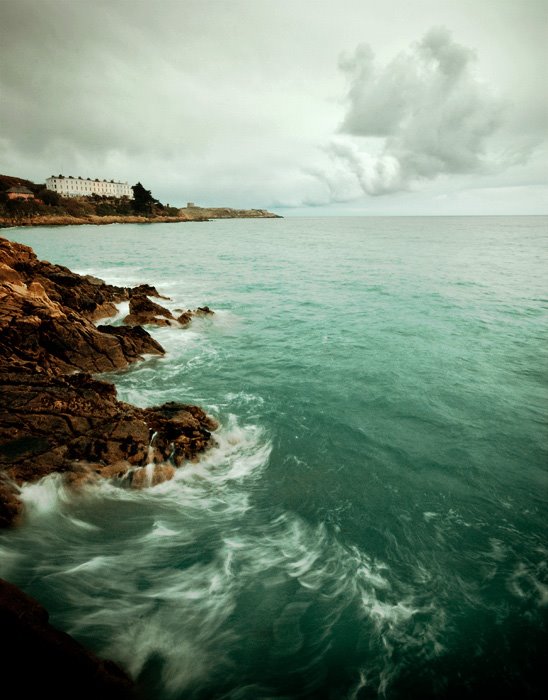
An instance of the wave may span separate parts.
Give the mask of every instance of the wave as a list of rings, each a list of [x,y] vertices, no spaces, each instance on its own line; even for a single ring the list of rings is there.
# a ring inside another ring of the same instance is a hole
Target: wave
[[[253,697],[233,675],[237,653],[252,646],[270,659],[271,672],[265,674],[265,687],[254,697],[267,697],[275,691],[280,662],[313,693],[332,654],[334,641],[351,619],[365,639],[371,637],[389,649],[413,636],[408,626],[420,609],[410,589],[395,580],[387,565],[373,559],[358,548],[345,545],[336,531],[323,523],[312,524],[290,511],[275,513],[256,500],[273,446],[259,425],[241,425],[233,414],[217,434],[218,445],[197,462],[178,469],[173,480],[140,491],[122,487],[114,481],[102,481],[76,491],[66,488],[59,474],[22,488],[29,519],[25,527],[2,545],[8,554],[0,569],[31,569],[43,588],[56,592],[52,620],[100,653],[119,662],[135,679],[157,678],[159,697],[174,698],[197,687],[228,683],[232,688],[228,697]],[[369,684],[383,685],[377,661],[365,671]],[[238,657],[239,674],[250,662]],[[392,667],[387,654],[386,668]]]

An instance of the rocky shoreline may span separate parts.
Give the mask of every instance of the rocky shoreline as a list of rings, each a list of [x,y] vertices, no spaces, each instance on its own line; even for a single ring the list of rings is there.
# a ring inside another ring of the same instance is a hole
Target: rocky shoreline
[[[94,374],[121,369],[147,355],[164,355],[164,350],[142,325],[185,327],[196,317],[214,313],[207,307],[183,311],[178,317],[149,297],[162,298],[154,287],[144,284],[134,288],[115,287],[91,276],[81,276],[64,267],[39,260],[30,247],[0,238],[0,390],[3,400],[0,406],[0,527],[14,526],[26,517],[20,495],[22,485],[58,472],[74,488],[100,478],[114,479],[124,488],[142,488],[170,479],[184,463],[196,460],[214,441],[215,420],[197,406],[174,402],[144,409],[119,401],[113,384],[94,378]],[[45,609],[14,586],[0,579],[0,615],[3,658],[10,658],[11,679],[21,688],[22,662],[31,652],[42,658],[45,676],[28,679],[29,689],[51,690],[58,697],[134,698],[131,681],[114,664],[100,660],[69,637],[49,626]],[[96,325],[97,320],[117,314],[116,302],[129,301],[129,312],[122,326]]]
[[[79,216],[61,215],[36,215],[31,217],[11,218],[0,216],[0,228],[21,227],[91,225],[126,224],[142,224],[198,222],[205,222],[214,219],[257,218],[282,218],[281,216],[264,210],[238,210],[227,208],[202,208],[188,209],[182,208],[177,216],[157,215],[148,217],[133,215],[108,215],[104,216],[94,215]]]
[[[146,284],[133,288],[116,287],[90,276],[80,276],[61,266],[38,260],[31,248],[0,238],[0,390],[4,398],[0,411],[0,526],[11,525],[24,515],[19,494],[21,484],[34,481],[54,472],[62,472],[67,480],[77,483],[103,476],[120,479],[132,487],[166,480],[184,461],[193,460],[213,443],[212,432],[218,425],[198,407],[175,403],[144,409],[120,401],[112,384],[95,379],[92,375],[124,368],[148,355],[164,355],[164,350],[142,326],[149,325],[185,327],[197,315],[213,314],[208,307],[184,311],[177,317],[150,297],[161,298],[156,289]],[[123,326],[95,325],[99,318],[116,315],[119,301],[129,301],[129,312]]]
[[[101,659],[78,643],[67,634],[56,629],[49,624],[47,611],[35,600],[7,581],[0,579],[0,650],[2,657],[2,685],[5,697],[37,698],[42,697],[53,697],[57,700],[98,700],[140,700],[132,680],[113,662]]]

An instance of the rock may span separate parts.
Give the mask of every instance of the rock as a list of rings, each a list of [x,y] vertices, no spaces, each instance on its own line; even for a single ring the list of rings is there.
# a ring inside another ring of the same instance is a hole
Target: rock
[[[19,499],[19,490],[14,482],[8,479],[0,473],[0,528],[9,526],[19,521],[22,514],[23,508],[22,503]]]
[[[144,416],[148,424],[154,432],[154,436],[151,442],[151,451],[150,460],[156,462],[164,462],[169,459],[179,466],[185,461],[194,460],[196,456],[212,444],[211,432],[217,429],[218,425],[216,421],[210,417],[200,407],[174,402],[169,402],[161,406],[143,409]]]
[[[157,483],[170,477],[185,460],[193,460],[212,443],[211,432],[217,424],[197,407],[174,403],[148,409],[138,408],[118,401],[114,385],[93,379],[92,374],[120,369],[148,354],[164,354],[163,348],[141,327],[96,326],[89,319],[125,295],[136,313],[160,315],[166,323],[177,323],[170,312],[147,298],[144,292],[160,296],[152,286],[142,285],[133,290],[109,286],[96,277],[76,275],[66,268],[38,260],[30,248],[0,239],[0,392],[3,400],[0,404],[0,526],[6,526],[22,518],[19,485],[61,471],[74,486],[97,476],[126,477],[133,486]],[[147,480],[135,469],[149,464],[156,465]]]
[[[107,285],[96,277],[76,275],[68,269],[38,260],[30,248],[0,238],[0,451],[0,527],[12,526],[24,517],[19,487],[57,471],[63,473],[67,482],[75,488],[96,477],[116,478],[134,488],[153,486],[171,478],[184,461],[193,460],[213,442],[211,434],[217,424],[198,407],[173,402],[144,410],[118,400],[114,385],[93,378],[91,374],[122,368],[146,354],[164,354],[162,347],[141,327],[94,326],[92,321],[116,311],[115,303],[129,298],[134,313],[153,314],[168,323],[177,323],[170,312],[146,298],[148,294],[159,296],[155,289],[145,284],[134,290]],[[137,696],[130,680],[114,663],[99,659],[66,634],[50,627],[46,610],[14,586],[0,579],[0,651],[3,687],[15,698],[53,697],[59,700],[130,700]]]
[[[184,327],[189,325],[192,319],[193,314],[191,310],[188,310],[184,312],[177,318],[177,322],[183,326]]]
[[[19,285],[23,285],[23,280],[17,271],[10,267],[1,261],[0,266],[0,282],[9,282],[13,284]]]
[[[190,420],[195,420],[204,425],[211,431],[215,431],[219,426],[217,421],[203,411],[200,407],[171,401],[160,406],[144,409],[146,413],[160,420],[164,419],[178,423],[186,423]]]
[[[133,467],[152,463],[180,466],[184,461],[193,460],[213,443],[211,433],[217,424],[198,407],[172,403],[157,407],[143,409],[118,401],[114,386],[83,373],[64,376],[45,371],[38,372],[30,365],[16,365],[7,369],[0,366],[0,392],[5,400],[0,406],[0,470],[1,484],[20,484],[34,481],[54,472],[65,472],[73,483],[95,475],[110,477],[124,475]],[[17,490],[11,487],[5,491],[0,489],[0,513],[4,526],[20,515]],[[165,469],[164,479],[170,470]]]
[[[117,337],[121,344],[124,355],[130,361],[139,359],[145,354],[163,355],[164,351],[161,345],[155,340],[150,335],[147,331],[140,326],[127,327],[121,326],[111,326],[101,325],[96,328],[99,332]]]
[[[140,294],[132,293],[130,298],[129,313],[124,319],[124,323],[131,326],[140,325],[146,325],[169,326],[175,323],[175,319],[172,313],[167,309],[156,303],[151,301],[145,294]]]
[[[47,611],[35,600],[7,581],[0,579],[0,652],[2,660],[2,680],[5,696],[27,698],[52,697],[58,700],[98,700],[135,700],[137,696],[133,683],[125,673],[113,662],[101,659],[83,647],[67,634],[56,629],[49,624]]]
[[[140,358],[141,352],[163,354],[163,349],[143,330],[126,335],[112,331],[102,332],[87,318],[71,311],[49,297],[41,283],[34,281],[27,286],[8,283],[0,284],[0,357],[4,362],[19,361],[30,361],[57,372],[83,371],[97,373],[119,369]]]
[[[212,315],[215,313],[207,306],[203,306],[205,307],[199,307],[194,311],[194,315],[197,316],[201,316]]]
[[[185,311],[176,319],[178,323],[184,327],[189,325],[193,317],[203,317],[208,315],[212,315],[215,313],[207,306],[199,307],[193,311],[189,309]]]
[[[51,300],[86,317],[90,321],[106,316],[114,315],[116,311],[113,303],[129,299],[129,289],[109,285],[95,277],[87,275],[83,276],[74,273],[65,267],[38,260],[32,249],[24,245],[0,239],[0,262],[17,273],[21,281],[27,285],[33,282],[40,283]]]
[[[157,485],[173,478],[176,472],[175,467],[169,464],[154,464],[147,466],[132,470],[129,476],[131,487],[140,489]]]
[[[170,298],[159,294],[157,290],[154,286],[147,284],[142,284],[129,290],[129,296],[150,296],[154,297],[168,300]]]

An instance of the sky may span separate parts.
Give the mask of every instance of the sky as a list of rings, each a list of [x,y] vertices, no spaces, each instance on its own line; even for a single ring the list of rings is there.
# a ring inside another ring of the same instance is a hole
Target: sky
[[[205,206],[268,208],[285,216],[548,214],[548,0],[16,0],[0,0],[0,172],[42,182],[52,173],[141,183],[163,202],[182,207],[190,200]]]

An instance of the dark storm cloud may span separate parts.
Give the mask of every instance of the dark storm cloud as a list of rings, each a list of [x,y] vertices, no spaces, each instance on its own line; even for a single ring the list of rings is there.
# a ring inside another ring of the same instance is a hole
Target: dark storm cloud
[[[142,152],[162,124],[159,120],[147,121],[148,105],[163,95],[160,80],[153,84],[147,71],[147,46],[138,30],[128,22],[121,23],[117,9],[97,2],[94,11],[86,11],[80,2],[48,2],[44,0],[40,3],[27,2],[3,4],[2,41],[3,53],[11,58],[4,63],[1,74],[2,103],[1,110],[2,126],[10,147],[35,155],[46,154],[54,148],[72,149],[81,153],[118,149],[131,154]],[[128,61],[128,49],[134,49],[141,42],[142,48]]]
[[[465,180],[468,187],[539,184],[546,129],[545,77],[541,68],[547,50],[541,22],[546,21],[546,0],[412,0],[237,0],[0,0],[0,171],[39,181],[54,172],[144,182],[161,200],[182,204],[188,200],[239,206],[307,206],[359,199],[374,207],[369,195],[412,191],[420,207],[421,188],[458,189]],[[428,30],[433,25],[448,25],[455,38],[445,30]]]

